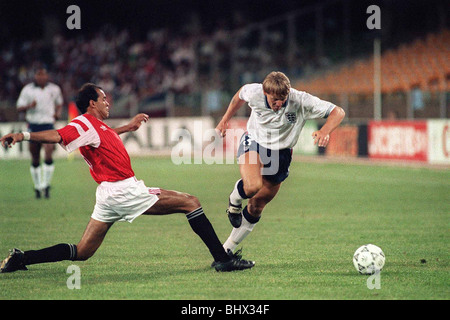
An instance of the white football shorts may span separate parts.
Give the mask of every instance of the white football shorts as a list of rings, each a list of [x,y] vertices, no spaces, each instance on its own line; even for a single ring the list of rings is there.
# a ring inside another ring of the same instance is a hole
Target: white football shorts
[[[110,223],[118,221],[126,221],[131,223],[134,219],[143,213],[156,203],[159,199],[157,195],[160,194],[160,189],[146,187],[143,181],[133,177],[121,181],[113,182],[103,182],[97,187],[96,194],[96,203],[91,218],[103,222]]]

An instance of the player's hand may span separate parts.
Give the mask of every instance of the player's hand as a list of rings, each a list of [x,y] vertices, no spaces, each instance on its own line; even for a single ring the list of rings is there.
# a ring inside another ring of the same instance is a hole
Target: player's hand
[[[59,120],[61,117],[61,112],[56,112],[58,113],[55,113],[54,117],[55,121]]]
[[[221,137],[225,137],[226,135],[226,131],[228,126],[228,122],[222,121],[221,120],[215,129],[216,131]]]
[[[1,145],[4,147],[8,147],[10,148],[17,142],[22,142],[24,137],[22,133],[10,133],[0,138]]]
[[[318,144],[319,147],[325,147],[328,145],[330,138],[329,134],[327,134],[319,130],[314,132],[313,132],[312,136],[314,140],[314,144]]]
[[[139,114],[138,114],[133,118],[129,124],[129,131],[134,131],[138,130],[140,126],[144,123],[148,121],[149,117],[147,114],[141,113]]]
[[[35,100],[28,106],[28,109],[32,109],[36,107],[37,103]]]

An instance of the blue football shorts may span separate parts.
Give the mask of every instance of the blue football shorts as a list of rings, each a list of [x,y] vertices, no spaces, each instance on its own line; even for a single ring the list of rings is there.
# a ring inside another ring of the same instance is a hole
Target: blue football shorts
[[[289,169],[292,158],[292,148],[277,150],[273,150],[263,147],[252,138],[248,132],[245,132],[241,137],[237,154],[237,158],[250,151],[256,151],[262,164],[263,164],[262,173],[263,178],[273,183],[278,184],[285,180],[289,175]],[[250,156],[250,162],[253,160]]]
[[[54,126],[52,123],[44,124],[36,124],[28,123],[28,128],[29,132],[37,132],[49,130],[54,130]]]

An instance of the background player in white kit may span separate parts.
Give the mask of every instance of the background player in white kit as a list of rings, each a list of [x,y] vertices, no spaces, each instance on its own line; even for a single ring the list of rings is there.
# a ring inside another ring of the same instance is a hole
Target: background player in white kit
[[[275,196],[279,190],[282,182],[288,177],[290,164],[292,157],[292,149],[297,142],[306,120],[310,119],[327,118],[325,124],[318,130],[313,133],[314,143],[321,147],[327,147],[329,140],[329,135],[343,120],[345,113],[342,108],[304,92],[291,88],[289,78],[281,72],[271,72],[264,80],[262,84],[258,83],[244,85],[233,97],[225,114],[216,128],[222,136],[225,136],[228,122],[235,113],[247,102],[252,111],[247,124],[247,131],[241,138],[237,156],[241,177],[237,182],[229,198],[228,216],[234,228],[224,245],[225,249],[234,251],[237,247],[253,229],[255,225],[259,220],[264,208]],[[242,203],[244,199],[249,199],[247,205],[242,210]]]
[[[49,77],[46,68],[40,67],[35,71],[34,82],[27,84],[22,90],[16,103],[18,112],[26,112],[25,119],[28,125],[29,132],[36,132],[54,129],[54,121],[60,118],[63,104],[63,98],[61,90],[59,86],[49,81]],[[34,185],[35,193],[36,198],[41,198],[41,192],[44,192],[45,198],[49,198],[50,185],[54,170],[53,157],[53,152],[56,147],[52,144],[44,144],[37,142],[29,142],[29,149],[32,159],[30,170]],[[44,148],[44,162],[41,168],[40,154],[42,145]]]
[[[102,120],[109,118],[109,106],[104,91],[94,84],[87,83],[80,89],[76,102],[81,114],[62,129],[37,132],[11,133],[0,138],[1,144],[11,146],[24,140],[52,143],[58,143],[69,152],[78,149],[88,164],[92,176],[99,185],[96,192],[96,203],[91,218],[78,245],[61,243],[54,246],[37,250],[22,251],[14,248],[0,266],[0,272],[13,272],[17,270],[27,270],[27,265],[65,260],[88,260],[100,246],[110,227],[117,221],[126,221],[131,222],[140,215],[163,215],[175,213],[184,213],[192,229],[202,240],[208,248],[216,263],[215,267],[217,271],[231,271],[252,268],[255,263],[241,259],[241,255],[234,255],[225,251],[212,226],[204,213],[199,200],[194,196],[182,192],[146,187],[143,181],[137,180],[131,166],[131,161],[119,134],[136,130],[149,119],[147,114],[139,114],[127,125],[113,129],[107,126]]]

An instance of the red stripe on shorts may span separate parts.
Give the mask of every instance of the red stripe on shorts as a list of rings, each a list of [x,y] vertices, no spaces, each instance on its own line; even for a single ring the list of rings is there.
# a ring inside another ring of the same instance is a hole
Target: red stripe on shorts
[[[161,194],[161,192],[160,188],[148,188],[149,193],[152,194],[157,195]]]

